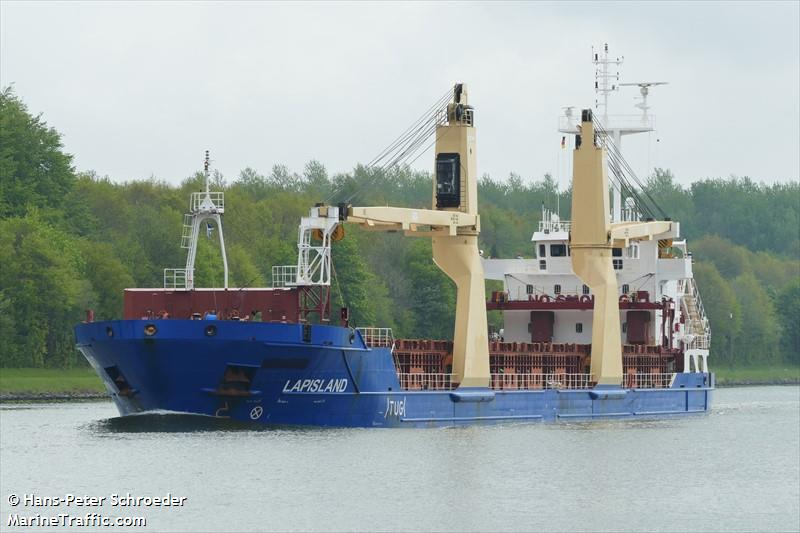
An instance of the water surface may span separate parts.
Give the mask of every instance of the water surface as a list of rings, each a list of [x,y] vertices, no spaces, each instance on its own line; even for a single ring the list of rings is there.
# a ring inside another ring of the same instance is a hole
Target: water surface
[[[358,429],[258,429],[213,419],[175,415],[152,415],[121,419],[110,402],[2,405],[0,415],[0,527],[6,531],[9,514],[100,513],[109,516],[146,516],[148,526],[141,531],[252,531],[275,530],[320,531],[498,531],[800,531],[800,386],[723,389],[716,392],[711,414],[682,419],[517,425],[422,430]],[[165,508],[30,508],[9,506],[9,494],[50,496],[127,494],[160,497],[167,493],[188,499],[183,507]]]

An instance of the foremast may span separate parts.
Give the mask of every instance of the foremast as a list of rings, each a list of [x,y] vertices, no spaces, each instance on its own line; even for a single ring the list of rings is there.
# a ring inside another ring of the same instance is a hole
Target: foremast
[[[190,290],[194,289],[194,268],[200,231],[203,221],[207,222],[207,231],[210,238],[212,227],[207,221],[215,222],[219,235],[220,250],[223,264],[224,282],[224,288],[228,289],[228,266],[222,224],[222,216],[224,212],[224,192],[210,192],[210,158],[209,151],[205,150],[204,167],[205,191],[192,193],[190,197],[189,213],[185,213],[181,241],[181,248],[188,249],[185,269],[164,269],[164,289],[181,289]]]

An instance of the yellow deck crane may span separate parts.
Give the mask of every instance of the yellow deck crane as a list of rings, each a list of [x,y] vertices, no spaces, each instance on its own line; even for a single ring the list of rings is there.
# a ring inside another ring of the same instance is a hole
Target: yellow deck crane
[[[457,289],[457,299],[453,351],[453,381],[463,387],[489,387],[488,331],[485,304],[484,277],[478,246],[480,223],[477,207],[476,131],[474,124],[474,110],[468,103],[466,86],[458,83],[454,88],[452,101],[447,105],[445,114],[437,121],[435,148],[436,164],[432,195],[432,209],[418,209],[387,207],[347,207],[344,219],[370,230],[403,231],[406,236],[427,237],[432,239],[433,259],[437,266],[455,282]]]
[[[610,223],[609,187],[605,161],[606,157],[605,149],[598,142],[591,110],[583,110],[573,158],[574,168],[572,191],[572,223],[570,237],[570,251],[573,271],[592,291],[595,296],[592,330],[591,373],[593,381],[600,385],[620,386],[622,380],[623,368],[622,361],[618,285],[612,262],[612,248],[626,247],[633,241],[671,238],[677,235],[677,223],[670,221],[635,221]]]

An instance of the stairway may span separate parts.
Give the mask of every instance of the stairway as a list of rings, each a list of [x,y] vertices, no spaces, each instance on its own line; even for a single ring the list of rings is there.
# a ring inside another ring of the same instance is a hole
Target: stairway
[[[682,307],[687,318],[686,325],[686,334],[694,337],[688,344],[687,348],[702,349],[708,349],[710,340],[710,330],[707,317],[695,282],[693,278],[688,278],[679,282],[679,288],[682,287],[681,296]]]

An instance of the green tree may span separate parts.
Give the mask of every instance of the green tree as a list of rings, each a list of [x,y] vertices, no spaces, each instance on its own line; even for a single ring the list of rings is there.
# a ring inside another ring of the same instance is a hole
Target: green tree
[[[672,172],[666,169],[659,168],[655,168],[653,173],[647,180],[645,184],[645,190],[655,202],[665,210],[670,217],[674,220],[680,221],[683,227],[691,227],[693,212],[693,204],[691,196],[676,182]]]
[[[782,331],[781,336],[781,342],[780,346],[783,351],[783,358],[795,364],[800,364],[800,280],[796,279],[793,283],[785,287],[779,294],[777,300],[777,309]]]
[[[412,284],[413,292],[408,295],[410,300],[408,306],[414,319],[413,335],[422,338],[443,339],[452,338],[454,325],[456,296],[455,285],[435,264],[432,259],[432,247],[429,239],[415,239],[409,249],[405,264]]]
[[[715,235],[709,235],[693,243],[692,249],[694,250],[693,255],[703,261],[712,262],[721,275],[727,279],[731,279],[751,271],[747,251],[743,248],[735,245],[731,242]]]
[[[772,302],[762,286],[751,273],[747,273],[735,279],[732,287],[737,297],[742,318],[741,323],[734,346],[734,350],[737,360],[750,364],[758,362],[767,363],[775,362],[777,358],[780,335],[779,323]]]
[[[224,267],[219,242],[219,232],[215,223],[208,220],[202,222],[199,236],[197,244],[197,251],[195,263],[194,279],[195,287],[222,287],[224,283]],[[207,237],[207,224],[211,224],[212,229],[210,238]]]
[[[325,200],[331,193],[331,183],[325,168],[318,160],[311,160],[305,166],[303,176],[303,180],[305,192],[312,197],[316,197],[320,201]]]
[[[333,284],[333,305],[335,310],[341,307],[349,307],[350,311],[351,322],[357,326],[375,326],[377,322],[376,308],[373,296],[378,280],[368,269],[367,265],[359,253],[359,247],[356,237],[352,233],[332,246],[332,260],[335,277]]]
[[[0,220],[0,257],[9,258],[0,270],[0,289],[4,302],[11,302],[8,318],[2,328],[9,330],[9,322],[13,323],[12,333],[0,343],[0,361],[5,366],[39,367],[46,366],[68,367],[76,361],[73,347],[72,326],[82,318],[84,310],[95,305],[89,281],[84,276],[85,266],[78,242],[66,233],[49,225],[34,210],[26,216]]]
[[[741,320],[741,311],[734,292],[712,263],[699,263],[694,266],[694,276],[697,282],[702,298],[704,307],[709,318],[712,336],[711,352],[716,361],[725,362],[732,364],[735,360],[733,348],[740,328]]]
[[[81,241],[80,246],[80,251],[85,262],[85,273],[91,284],[95,304],[95,320],[121,319],[123,315],[123,296],[125,288],[134,287],[134,279],[124,264],[116,257],[112,246],[108,244],[88,241]]]
[[[23,102],[8,87],[0,91],[0,213],[4,216],[22,216],[30,206],[42,208],[57,208],[70,189],[75,179],[72,167],[72,156],[63,153],[60,134],[44,122],[40,116],[32,116]]]
[[[793,257],[800,257],[800,185],[796,182],[769,186],[755,183],[750,179],[733,177],[727,180],[720,179],[699,181],[690,186],[693,208],[692,222],[687,227],[687,237],[692,238],[705,234],[715,234],[744,246],[753,251],[769,250]]]
[[[246,247],[237,243],[227,247],[227,256],[230,267],[230,285],[233,287],[263,287],[265,283],[264,275],[255,263],[252,258]]]

